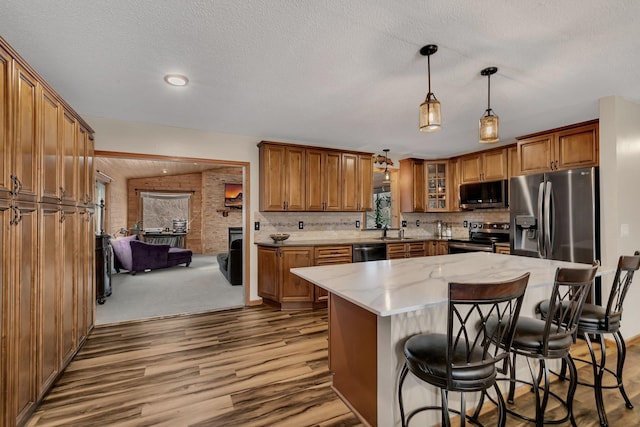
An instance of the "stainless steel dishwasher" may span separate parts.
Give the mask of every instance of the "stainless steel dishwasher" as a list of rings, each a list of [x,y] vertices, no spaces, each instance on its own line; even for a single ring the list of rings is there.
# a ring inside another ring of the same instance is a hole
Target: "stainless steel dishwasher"
[[[365,244],[353,244],[353,262],[361,262],[381,260],[386,260],[386,243],[367,243]]]

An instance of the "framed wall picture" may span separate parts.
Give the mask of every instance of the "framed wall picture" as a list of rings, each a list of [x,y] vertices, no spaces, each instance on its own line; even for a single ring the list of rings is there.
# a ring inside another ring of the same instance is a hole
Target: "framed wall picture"
[[[235,209],[242,209],[243,203],[243,185],[236,183],[225,183],[224,192],[225,200],[224,205],[225,207]]]

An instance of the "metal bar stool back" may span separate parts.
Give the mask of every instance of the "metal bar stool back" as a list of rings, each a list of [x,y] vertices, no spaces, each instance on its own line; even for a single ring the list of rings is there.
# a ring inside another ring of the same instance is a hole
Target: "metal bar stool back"
[[[620,256],[606,307],[586,303],[578,322],[578,334],[583,337],[588,347],[590,355],[590,360],[574,358],[574,359],[591,365],[594,378],[593,383],[578,381],[578,384],[593,387],[600,423],[603,427],[608,425],[602,393],[603,388],[618,388],[628,409],[634,408],[625,391],[622,380],[623,369],[626,356],[626,344],[620,331],[620,327],[624,301],[633,279],[635,273],[640,267],[640,252],[636,251],[634,256]],[[606,347],[604,337],[608,333],[613,334],[617,348],[617,363],[615,372],[606,367]],[[600,349],[600,360],[596,357],[590,336],[597,336]],[[603,378],[605,373],[612,374],[617,384],[603,386]],[[546,303],[542,302],[539,307],[542,316],[548,316]],[[564,367],[560,375],[564,378]]]
[[[400,375],[398,394],[402,426],[406,427],[410,421],[417,413],[428,410],[441,410],[442,426],[450,426],[449,412],[460,415],[460,425],[464,426],[467,418],[473,421],[479,412],[479,407],[474,416],[466,416],[465,392],[483,391],[493,386],[499,395],[500,425],[504,425],[507,416],[504,410],[504,402],[495,383],[496,373],[496,363],[508,357],[508,351],[494,344],[498,342],[510,342],[513,335],[513,325],[518,318],[529,277],[529,272],[515,279],[497,283],[449,283],[449,292],[447,334],[439,333],[418,334],[409,338],[404,345],[405,362]],[[442,402],[441,406],[426,406],[413,410],[406,418],[402,393],[403,384],[409,371],[419,379],[440,388]],[[448,408],[448,391],[461,392],[461,407],[459,411]],[[500,327],[488,330],[486,326],[488,318],[496,318]]]
[[[507,408],[508,413],[541,426],[546,423],[558,424],[569,420],[574,427],[576,425],[572,409],[573,399],[577,383],[577,370],[569,355],[569,351],[576,338],[578,321],[598,268],[597,264],[587,269],[558,268],[550,298],[547,302],[547,316],[545,320],[521,316],[516,325],[511,350],[509,380],[510,384],[508,399],[509,404],[514,404],[515,386],[517,382],[530,385],[534,392],[536,412],[533,418]],[[549,390],[549,370],[546,362],[550,359],[561,359],[566,362],[570,370],[570,383],[565,401]],[[545,411],[550,397],[557,399],[566,407],[567,413],[561,420],[545,420]],[[516,378],[516,355],[526,357],[532,381],[530,382]],[[530,359],[537,359],[539,363],[537,374],[531,364]],[[541,395],[540,386],[544,376],[544,385]]]

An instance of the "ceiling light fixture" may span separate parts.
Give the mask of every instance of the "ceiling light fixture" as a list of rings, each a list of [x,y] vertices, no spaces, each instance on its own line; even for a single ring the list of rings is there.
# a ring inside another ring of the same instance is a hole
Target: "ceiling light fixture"
[[[185,86],[187,85],[189,80],[186,76],[178,74],[168,74],[164,76],[164,78],[165,82],[170,85],[175,86]]]
[[[383,149],[383,150],[385,154],[385,163],[384,178],[384,182],[390,182],[390,173],[388,169],[388,152],[391,150],[387,149]]]
[[[420,49],[420,54],[427,57],[428,85],[428,92],[425,101],[420,105],[419,124],[419,128],[421,132],[432,132],[440,130],[441,126],[441,112],[440,103],[431,91],[430,78],[430,56],[437,52],[438,46],[431,44],[425,46]]]
[[[490,77],[498,71],[497,67],[489,67],[482,70],[480,74],[483,76],[487,76],[488,86],[488,95],[487,108],[484,114],[480,119],[479,124],[479,143],[495,143],[499,141],[499,117],[495,115],[490,106]]]

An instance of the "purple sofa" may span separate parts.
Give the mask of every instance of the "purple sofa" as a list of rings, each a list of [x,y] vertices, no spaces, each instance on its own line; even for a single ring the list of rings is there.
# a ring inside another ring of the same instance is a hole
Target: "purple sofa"
[[[128,271],[133,275],[139,271],[159,269],[184,264],[188,267],[192,260],[192,251],[186,249],[171,247],[168,245],[160,245],[148,243],[137,240],[137,235],[116,239],[111,241],[115,256],[115,268],[118,273],[121,268]]]

